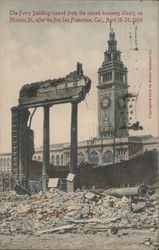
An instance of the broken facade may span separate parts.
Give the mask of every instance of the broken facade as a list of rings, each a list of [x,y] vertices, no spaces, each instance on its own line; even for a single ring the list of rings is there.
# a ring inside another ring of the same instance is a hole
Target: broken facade
[[[49,171],[50,157],[49,118],[49,111],[52,106],[63,103],[71,103],[72,107],[71,126],[71,157],[70,172],[76,174],[77,170],[77,121],[78,103],[83,100],[90,89],[91,81],[88,77],[83,75],[82,65],[79,63],[77,63],[77,70],[71,73],[64,78],[62,78],[29,84],[23,86],[20,91],[19,102],[19,106],[11,108],[12,112],[12,176],[14,181],[18,181],[23,187],[28,187],[28,183],[31,169],[38,166],[34,166],[36,163],[32,161],[33,156],[34,152],[34,133],[31,127],[31,123],[32,117],[37,108],[42,106],[44,111],[43,130],[43,160],[41,172],[42,190],[46,191]],[[32,115],[30,115],[29,108],[34,108]]]

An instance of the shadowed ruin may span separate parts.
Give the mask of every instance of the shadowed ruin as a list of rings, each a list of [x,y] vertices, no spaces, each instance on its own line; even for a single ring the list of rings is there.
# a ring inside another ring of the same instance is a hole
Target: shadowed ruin
[[[69,171],[74,174],[78,173],[77,172],[77,126],[78,104],[84,99],[86,95],[89,91],[91,86],[91,80],[87,76],[83,75],[82,64],[77,63],[77,67],[76,71],[72,72],[68,75],[66,77],[62,78],[29,84],[24,85],[20,90],[19,101],[19,106],[11,108],[12,114],[12,176],[14,181],[18,181],[21,185],[28,188],[28,185],[31,168],[33,168],[39,163],[32,161],[32,159],[34,152],[34,132],[31,128],[31,124],[32,118],[38,106],[39,107],[43,107],[44,112],[43,129],[43,159],[41,175],[42,185],[42,190],[46,191],[47,187],[48,177],[48,172],[50,161],[50,151],[49,147],[50,143],[49,126],[49,121],[50,119],[49,114],[50,108],[54,105],[67,103],[71,103],[72,107],[71,122],[71,158],[70,167]],[[27,110],[30,108],[35,108],[32,114]]]

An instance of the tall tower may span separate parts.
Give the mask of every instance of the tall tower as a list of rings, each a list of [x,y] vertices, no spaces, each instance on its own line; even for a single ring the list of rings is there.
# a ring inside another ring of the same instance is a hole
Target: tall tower
[[[97,89],[98,87],[98,125],[99,137],[107,139],[111,139],[115,136],[119,138],[128,137],[128,113],[127,96],[128,92],[127,75],[127,69],[121,60],[121,52],[117,48],[117,42],[115,39],[115,34],[111,28],[109,36],[108,45],[108,49],[104,53],[104,61],[98,71],[98,84]]]

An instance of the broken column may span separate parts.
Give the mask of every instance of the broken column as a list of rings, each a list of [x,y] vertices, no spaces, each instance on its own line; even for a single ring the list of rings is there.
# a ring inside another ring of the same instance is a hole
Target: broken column
[[[44,112],[43,129],[43,158],[42,175],[42,190],[44,193],[47,189],[48,173],[49,164],[50,160],[50,150],[49,145],[50,141],[49,134],[49,106],[47,105],[45,106],[44,107]]]
[[[18,144],[19,150],[19,177],[21,184],[23,184],[24,174],[24,159],[25,161],[24,154],[24,146],[23,148],[24,143],[23,130],[24,132],[23,119],[23,110],[20,110],[19,113],[19,146]]]
[[[13,107],[11,110],[12,114],[12,178],[14,181],[18,179],[18,175],[19,161],[19,151],[18,147],[19,135],[19,119],[18,121],[19,115],[19,111],[17,107]]]
[[[77,174],[77,124],[78,110],[78,106],[77,102],[73,102],[72,105],[71,123],[71,146],[70,159],[71,157],[70,166],[70,172],[75,175]],[[74,179],[73,177],[72,186],[72,190],[75,190],[77,186],[76,177],[76,175]]]
[[[78,110],[78,106],[76,105],[79,105],[75,102],[76,103],[72,103],[72,107],[71,124],[71,152],[70,156],[71,158],[70,169],[71,173],[76,174],[77,170],[77,120]]]
[[[19,110],[19,142],[18,146],[19,150],[19,178],[21,185],[25,186],[25,154],[26,154],[25,149],[26,142],[25,139],[25,134],[27,126],[27,123],[30,113],[26,107],[25,109],[23,109]]]

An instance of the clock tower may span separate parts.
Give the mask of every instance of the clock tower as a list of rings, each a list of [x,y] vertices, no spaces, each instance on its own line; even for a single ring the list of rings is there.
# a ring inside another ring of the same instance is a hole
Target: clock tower
[[[127,98],[128,94],[127,73],[127,69],[121,60],[121,52],[117,48],[117,42],[115,39],[115,34],[111,28],[109,36],[108,45],[108,49],[104,53],[104,61],[98,71],[98,87],[97,85],[98,91],[98,127],[99,137],[107,139],[112,139],[114,136],[120,138],[128,137],[128,111]]]

